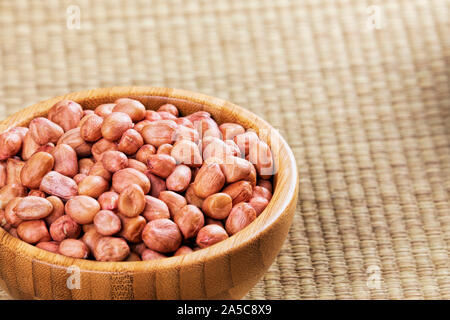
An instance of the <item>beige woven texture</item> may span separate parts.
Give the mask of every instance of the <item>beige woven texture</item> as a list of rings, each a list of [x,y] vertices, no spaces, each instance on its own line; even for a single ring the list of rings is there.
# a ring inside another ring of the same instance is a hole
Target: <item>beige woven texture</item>
[[[114,0],[70,1],[48,0],[42,1],[0,0],[0,114],[2,118],[35,102],[58,95],[88,88],[135,85],[168,86],[196,91],[226,99],[256,112],[281,131],[295,153],[300,173],[299,204],[289,236],[278,257],[265,276],[246,296],[250,299],[450,299],[449,253],[450,237],[450,93],[449,78],[450,50],[449,1],[402,0],[370,1],[230,0],[122,1]],[[71,28],[78,9],[81,14],[80,30]]]

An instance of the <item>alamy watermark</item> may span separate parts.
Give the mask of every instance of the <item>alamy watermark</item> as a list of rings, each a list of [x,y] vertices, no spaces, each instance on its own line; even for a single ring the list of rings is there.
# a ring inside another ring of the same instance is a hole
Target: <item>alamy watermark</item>
[[[77,30],[81,29],[81,10],[79,6],[75,5],[69,5],[66,10],[66,23],[67,29],[72,30]]]

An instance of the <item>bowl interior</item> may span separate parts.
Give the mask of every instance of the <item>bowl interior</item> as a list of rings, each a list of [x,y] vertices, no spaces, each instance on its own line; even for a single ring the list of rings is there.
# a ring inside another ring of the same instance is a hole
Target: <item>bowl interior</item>
[[[210,247],[182,256],[172,257],[160,260],[133,262],[102,262],[69,258],[42,250],[13,237],[0,228],[0,244],[6,244],[16,251],[46,263],[67,267],[77,265],[82,269],[96,272],[127,271],[143,271],[151,269],[162,270],[169,268],[177,268],[181,265],[195,264],[200,260],[210,260],[225,255],[231,250],[247,245],[268,230],[270,226],[279,220],[285,218],[287,207],[291,205],[298,192],[298,175],[295,160],[291,150],[279,133],[266,122],[254,114],[227,101],[197,93],[181,90],[165,88],[145,87],[116,87],[90,90],[68,94],[38,103],[20,111],[0,123],[0,132],[15,126],[26,126],[34,117],[45,116],[50,108],[57,102],[63,99],[73,100],[81,104],[83,108],[92,109],[100,104],[112,102],[121,97],[127,97],[139,100],[149,109],[155,109],[166,103],[172,103],[178,107],[183,116],[201,110],[209,112],[218,123],[229,122],[236,122],[248,129],[253,129],[258,133],[261,139],[268,143],[272,149],[276,171],[274,178],[274,190],[273,197],[266,209],[254,222],[238,233],[228,239]]]

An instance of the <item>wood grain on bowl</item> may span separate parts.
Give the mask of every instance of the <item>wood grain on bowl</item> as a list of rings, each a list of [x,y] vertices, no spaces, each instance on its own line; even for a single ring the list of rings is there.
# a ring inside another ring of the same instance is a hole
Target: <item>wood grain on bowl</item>
[[[33,118],[46,115],[49,109],[57,102],[63,99],[73,100],[81,104],[84,108],[93,109],[100,104],[112,102],[121,97],[128,97],[141,101],[147,109],[156,109],[167,102],[177,106],[183,115],[202,110],[209,112],[219,124],[225,122],[234,122],[242,125],[247,129],[254,129],[259,135],[272,148],[276,170],[273,197],[264,212],[250,225],[230,238],[210,247],[185,255],[158,260],[131,262],[102,262],[69,258],[39,249],[15,238],[0,228],[0,285],[15,298],[28,299],[34,298],[41,299],[238,299],[243,297],[265,273],[276,257],[288,233],[296,206],[298,190],[298,176],[296,163],[291,150],[281,135],[266,122],[252,113],[229,102],[205,95],[177,89],[148,87],[117,87],[91,90],[73,93],[41,102],[20,111],[0,123],[0,133],[14,126],[26,126]],[[76,282],[78,274],[80,282]]]

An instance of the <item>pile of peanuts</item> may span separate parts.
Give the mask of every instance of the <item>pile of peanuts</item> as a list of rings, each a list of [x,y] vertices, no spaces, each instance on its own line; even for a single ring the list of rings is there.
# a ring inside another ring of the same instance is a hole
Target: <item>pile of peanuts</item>
[[[237,233],[256,219],[266,207],[272,196],[273,157],[269,147],[254,131],[246,130],[239,124],[229,123],[218,125],[208,112],[199,111],[183,117],[173,104],[163,104],[157,111],[147,110],[140,101],[122,97],[113,103],[99,105],[95,110],[84,110],[78,103],[68,100],[59,101],[50,110],[47,117],[35,117],[27,127],[16,127],[0,134],[0,226],[17,238],[42,249],[74,258],[93,259],[100,261],[141,261],[181,255],[213,245]]]

